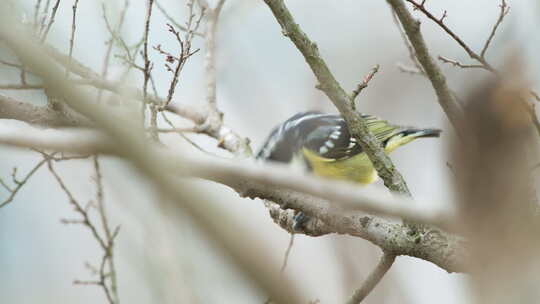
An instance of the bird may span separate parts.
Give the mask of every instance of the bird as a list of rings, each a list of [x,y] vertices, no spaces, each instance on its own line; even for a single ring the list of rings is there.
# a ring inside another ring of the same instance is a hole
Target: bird
[[[327,114],[315,111],[297,113],[274,128],[256,155],[256,160],[269,161],[292,164],[319,177],[331,179],[343,180],[363,185],[371,184],[378,179],[378,175],[369,158],[356,138],[351,136],[344,118],[337,114]],[[359,113],[366,123],[368,128],[388,154],[398,148],[418,138],[439,137],[442,130],[431,128],[418,128],[395,125],[372,115]],[[297,213],[295,227],[299,228],[308,218],[301,213]]]

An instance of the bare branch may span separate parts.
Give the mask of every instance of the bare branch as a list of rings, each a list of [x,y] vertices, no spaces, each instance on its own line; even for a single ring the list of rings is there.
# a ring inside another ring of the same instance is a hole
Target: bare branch
[[[290,195],[285,189],[303,193],[332,202],[332,204],[319,200],[307,199],[306,204],[312,203],[317,209],[317,216],[323,208],[327,212],[339,214],[356,211],[397,217],[428,224],[451,228],[452,220],[444,214],[452,214],[449,210],[443,209],[437,210],[433,209],[429,211],[415,205],[433,205],[429,203],[413,203],[412,199],[396,196],[386,197],[385,191],[359,188],[353,184],[340,181],[329,180],[293,172],[284,165],[276,164],[253,164],[249,161],[243,161],[190,155],[181,151],[175,151],[156,149],[153,153],[160,159],[168,159],[168,170],[175,170],[175,175],[182,171],[184,176],[193,176],[221,183],[235,189],[243,196],[265,198],[276,196],[281,200]],[[29,147],[84,154],[93,153],[103,153],[121,155],[121,151],[114,149],[114,143],[108,138],[95,131],[67,130],[41,130],[33,128],[6,128],[0,128],[0,143],[24,147]],[[277,195],[278,189],[285,192]],[[286,208],[294,208],[289,205],[285,204]],[[188,169],[183,163],[190,164]]]
[[[111,233],[103,205],[102,196],[101,176],[99,172],[99,165],[94,157],[94,165],[97,173],[96,180],[98,191],[98,212],[100,216],[105,236],[101,236],[96,225],[92,220],[89,213],[91,204],[84,208],[75,198],[62,179],[53,167],[52,162],[48,156],[45,156],[49,170],[61,188],[67,196],[71,205],[75,206],[75,210],[82,218],[82,220],[68,221],[64,220],[63,222],[72,224],[77,223],[81,224],[86,227],[91,231],[93,237],[97,241],[104,253],[100,265],[98,273],[99,277],[99,281],[85,281],[75,280],[73,284],[88,285],[98,285],[102,288],[109,304],[119,304],[118,297],[116,290],[116,271],[114,267],[113,256],[113,252],[114,240],[118,233],[118,228],[112,233]],[[108,277],[110,280],[110,288],[107,282]],[[106,265],[109,265],[107,272]]]
[[[180,47],[180,52],[177,57],[172,54],[162,50],[160,45],[154,48],[166,57],[166,61],[171,64],[176,64],[176,68],[173,70],[167,63],[166,65],[167,69],[173,73],[173,77],[170,84],[167,97],[165,103],[162,107],[169,105],[172,100],[178,81],[180,73],[189,57],[198,52],[198,49],[192,52],[191,50],[192,40],[194,36],[193,32],[198,29],[201,21],[204,15],[204,10],[201,11],[198,19],[194,19],[195,15],[193,11],[194,7],[194,0],[192,0],[187,3],[189,16],[186,25],[186,33],[184,39],[180,38],[180,34],[171,24],[167,24],[169,32],[174,35]]]
[[[17,147],[70,152],[79,154],[112,153],[116,153],[112,148],[109,139],[102,134],[95,131],[76,129],[47,129],[41,130],[29,126],[21,127],[16,127],[8,125],[2,125],[0,128],[0,144],[8,145]]]
[[[185,214],[190,217],[192,223],[210,238],[215,246],[224,252],[229,259],[242,270],[253,283],[269,293],[271,297],[282,303],[299,303],[303,301],[294,288],[295,283],[283,278],[279,285],[272,277],[273,270],[263,249],[256,250],[256,255],[252,254],[252,250],[246,250],[246,241],[252,246],[262,246],[261,242],[253,237],[250,232],[240,229],[230,216],[217,205],[199,204],[200,200],[193,191],[186,191],[184,184],[179,184],[177,180],[164,173],[168,171],[171,166],[164,159],[158,158],[149,148],[148,141],[141,137],[140,124],[136,123],[129,117],[118,117],[110,113],[109,109],[95,104],[89,96],[75,86],[71,81],[64,78],[62,73],[48,57],[35,55],[42,49],[39,45],[28,38],[17,26],[11,26],[18,22],[13,17],[6,13],[6,5],[0,2],[0,37],[13,49],[18,53],[23,63],[40,76],[46,83],[48,87],[64,96],[66,103],[75,110],[95,121],[97,125],[114,138],[115,146],[120,147],[124,154],[149,180],[158,185],[166,199],[157,202],[163,207],[180,209]],[[220,220],[216,221],[215,212],[220,215]]]
[[[437,24],[458,43],[467,53],[471,58],[476,60],[486,67],[487,70],[494,71],[493,67],[482,57],[472,50],[460,37],[447,27],[443,20],[445,18],[438,18],[429,12],[425,7],[424,2],[418,3],[413,0],[405,0],[413,5],[417,9],[421,11],[425,16],[432,20]],[[403,25],[402,17],[400,19]],[[395,2],[394,0],[390,2]],[[393,6],[395,10],[395,6],[393,5]]]
[[[424,40],[420,31],[420,22],[414,19],[405,6],[403,0],[387,0],[392,7],[399,19],[406,33],[408,38],[415,50],[415,55],[422,66],[434,89],[437,95],[439,103],[445,112],[460,138],[467,132],[463,130],[464,122],[464,115],[461,108],[454,98],[447,84],[445,77],[430,55]],[[411,0],[406,0],[410,2]]]
[[[68,198],[69,202],[75,209],[75,211],[81,215],[84,225],[89,228],[93,236],[98,242],[102,249],[106,250],[107,245],[104,239],[100,235],[97,230],[97,228],[93,225],[87,212],[85,208],[76,200],[74,196],[65,184],[54,168],[51,161],[46,158],[48,168],[51,173],[57,182]]]
[[[180,116],[188,119],[199,125],[200,132],[214,138],[218,141],[218,146],[238,155],[251,155],[251,150],[248,139],[242,137],[225,125],[209,125],[207,122],[205,111],[194,106],[184,106],[176,104],[169,104],[165,109]],[[134,87],[130,87],[120,82],[109,81],[101,78],[98,74],[75,59],[70,62],[68,57],[52,47],[46,45],[46,51],[52,58],[65,67],[69,67],[71,71],[83,78],[83,80],[77,80],[76,83],[82,85],[89,85],[101,89],[107,90],[129,98],[143,101],[144,99],[142,91]],[[153,104],[165,104],[164,100],[157,96],[147,95]]]
[[[417,58],[416,59],[415,51],[408,38],[395,12],[389,4],[389,6],[392,12],[392,17],[393,21],[397,28],[404,43],[407,48],[410,60],[414,63],[415,68],[410,68],[402,66],[398,63],[398,69],[402,72],[413,74],[420,74],[425,76],[425,73]]]
[[[145,120],[145,113],[147,105],[150,104],[151,116],[150,123],[153,128],[157,128],[157,110],[154,105],[150,103],[147,99],[147,87],[151,76],[151,72],[152,66],[148,56],[148,40],[150,25],[150,21],[152,12],[153,4],[153,0],[147,0],[147,9],[145,23],[143,40],[144,42],[143,52],[144,68],[143,75],[144,73],[143,92],[143,101],[141,111],[142,119],[141,121],[144,126]],[[151,131],[150,133],[153,140],[155,141],[159,141],[158,133]]]
[[[189,30],[184,26],[183,26],[177,22],[176,21],[170,14],[168,14],[165,8],[161,6],[161,5],[158,0],[154,0],[156,6],[161,13],[165,16],[168,21],[174,25],[174,26],[182,31],[188,32],[187,31]],[[196,31],[193,31],[193,34],[197,36],[204,37],[204,34],[201,33]]]
[[[413,0],[405,0],[412,4],[415,8],[419,10],[436,23],[444,30],[468,53],[470,57],[481,63],[481,65],[468,65],[440,56],[439,59],[444,62],[453,64],[455,66],[462,68],[483,68],[498,76],[499,72],[490,65],[485,59],[485,54],[495,34],[497,29],[504,19],[504,18],[508,13],[510,9],[505,0],[501,0],[499,17],[494,25],[490,34],[482,50],[480,56],[468,46],[440,20],[438,20],[424,7],[425,1],[419,4]],[[539,102],[540,98],[536,92],[530,89],[530,94]],[[533,123],[537,120],[536,113],[529,111]],[[403,14],[410,14],[405,8]],[[392,0],[392,2],[398,2],[403,0]],[[454,119],[447,114],[452,122]],[[411,20],[413,21],[411,16]],[[418,27],[419,29],[419,22]]]
[[[75,0],[73,5],[72,8],[72,24],[70,41],[69,50],[69,55],[68,55],[70,59],[71,60],[73,56],[73,50],[74,46],[76,29],[76,25],[77,9],[79,0]],[[70,70],[66,69],[66,70],[66,75],[68,75]]]
[[[420,68],[420,69],[416,67],[412,67],[406,66],[400,63],[397,63],[396,65],[399,71],[405,73],[411,74],[412,75],[416,75],[425,76],[425,72],[421,69],[421,65]]]
[[[0,178],[0,182],[3,187],[10,192],[10,194],[4,201],[0,202],[0,208],[1,208],[7,205],[11,202],[12,202],[16,195],[19,191],[28,181],[33,175],[47,160],[43,159],[34,166],[25,176],[22,180],[16,180],[14,189],[10,187],[1,179]]]
[[[51,127],[72,126],[87,126],[91,124],[87,119],[79,115],[66,114],[62,114],[46,106],[35,106],[29,103],[23,102],[0,94],[0,119],[13,119],[23,121],[28,123]]]
[[[492,29],[492,30],[481,51],[480,56],[481,58],[485,58],[485,53],[486,53],[493,38],[499,26],[502,22],[503,21],[505,16],[509,13],[510,8],[507,4],[505,0],[501,0],[501,4],[499,5],[500,9],[500,13],[498,18]]]
[[[96,154],[93,159],[95,174],[96,192],[97,210],[100,217],[102,227],[105,235],[104,237],[106,241],[107,245],[100,269],[100,280],[106,289],[106,278],[110,278],[110,295],[106,298],[113,300],[111,304],[119,304],[119,298],[117,288],[117,275],[114,260],[114,241],[119,231],[119,226],[112,232],[109,222],[104,203],[104,197],[102,177],[98,156]],[[106,262],[108,265],[108,274],[106,275],[104,270]]]
[[[449,63],[455,66],[462,68],[478,68],[483,69],[487,68],[485,66],[480,64],[476,65],[471,65],[463,64],[455,60],[450,59],[439,55],[438,58],[441,61],[445,63]]]
[[[113,48],[114,43],[119,34],[118,34],[122,27],[123,26],[128,6],[128,0],[124,0],[124,5],[121,12],[119,20],[116,26],[113,28],[110,24],[107,17],[105,3],[102,3],[102,16],[105,22],[108,31],[111,37],[105,42],[107,46],[103,62],[101,73],[101,78],[106,79],[108,76],[109,67],[110,63],[110,59]],[[103,95],[103,90],[99,89],[98,92],[98,103],[100,103]],[[119,39],[124,47],[125,42],[121,39]],[[128,55],[130,54],[128,48]]]
[[[445,210],[429,212],[423,208],[416,208],[404,198],[393,197],[384,199],[384,194],[374,189],[368,191],[346,183],[304,176],[281,166],[268,164],[256,166],[252,164],[227,161],[210,157],[197,157],[178,151],[160,151],[153,161],[166,160],[168,170],[176,168],[176,174],[186,168],[183,164],[190,164],[188,174],[228,185],[243,195],[253,198],[257,197],[275,202],[283,208],[290,208],[301,211],[314,218],[321,219],[324,223],[317,221],[315,226],[307,226],[303,231],[311,236],[332,233],[348,234],[366,239],[385,250],[401,254],[418,257],[432,262],[449,271],[463,271],[463,257],[466,253],[460,240],[435,228],[428,228],[423,235],[413,236],[403,225],[364,215],[352,213],[360,211],[401,217],[415,222],[436,224],[447,227],[452,225],[440,214],[449,214]],[[116,144],[106,138],[94,139],[90,136],[76,133],[72,136],[63,135],[64,141],[55,140],[58,136],[42,136],[40,132],[49,132],[53,130],[42,131],[36,130],[23,132],[32,145],[43,144],[38,147],[82,153],[119,153],[110,146]],[[9,131],[5,134],[11,134],[20,141],[24,139],[18,132]],[[5,142],[6,135],[0,132],[0,142]],[[47,138],[47,144],[37,142],[43,138]],[[434,205],[426,202],[415,206]],[[288,220],[292,224],[292,214]]]
[[[60,0],[57,0],[52,10],[51,16],[47,25],[44,32],[43,33],[41,38],[41,42],[44,42],[47,37],[52,25],[55,21],[55,17],[60,3]]]
[[[362,90],[366,88],[371,80],[374,76],[379,70],[380,67],[377,63],[372,69],[370,73],[366,75],[361,83],[359,83],[355,90],[352,92],[351,97],[353,106],[353,110],[355,110],[355,100]]]
[[[409,190],[403,178],[393,164],[391,160],[385,153],[380,144],[370,131],[361,116],[352,109],[351,97],[347,94],[334,77],[324,60],[320,56],[317,45],[302,31],[287,8],[282,0],[265,0],[265,2],[272,12],[282,28],[283,34],[291,40],[302,54],[315,75],[319,83],[317,87],[325,93],[337,108],[347,123],[351,136],[357,139],[364,151],[366,152],[378,173],[388,188],[393,191],[410,195]]]
[[[206,103],[204,106],[204,120],[200,128],[206,133],[218,140],[218,146],[233,152],[237,156],[245,158],[253,156],[249,144],[249,139],[241,137],[223,124],[223,113],[218,110],[217,103],[217,86],[215,60],[216,47],[215,42],[217,30],[217,26],[221,10],[225,1],[220,0],[215,8],[210,8],[206,0],[199,0],[198,2],[204,12],[206,21],[205,42],[205,47],[206,51],[204,64],[206,80]]]
[[[280,268],[280,273],[283,274],[287,266],[289,258],[292,248],[294,244],[294,238],[295,234],[291,232],[289,242],[287,246],[286,250],[284,254],[282,266]]]
[[[362,287],[355,291],[351,298],[345,303],[350,304],[359,304],[364,300],[380,281],[386,273],[390,268],[395,260],[396,256],[395,254],[384,252],[382,257],[375,269],[369,275],[362,286]]]

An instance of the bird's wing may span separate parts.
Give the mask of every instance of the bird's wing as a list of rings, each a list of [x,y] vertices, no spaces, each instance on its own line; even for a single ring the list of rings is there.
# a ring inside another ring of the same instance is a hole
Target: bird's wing
[[[321,117],[318,120],[319,125],[308,134],[305,141],[304,146],[322,157],[330,159],[343,159],[348,158],[363,152],[361,147],[355,138],[351,136],[345,121],[341,116],[335,115],[328,115]],[[365,120],[369,129],[384,146],[385,142],[400,129],[395,126],[388,124],[388,122],[371,115],[367,115],[363,114],[362,116]]]

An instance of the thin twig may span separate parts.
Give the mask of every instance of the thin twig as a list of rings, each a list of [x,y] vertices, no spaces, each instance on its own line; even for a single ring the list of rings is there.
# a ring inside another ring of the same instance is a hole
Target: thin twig
[[[177,128],[158,128],[154,130],[160,133],[201,133],[201,130],[195,126],[196,127]]]
[[[82,218],[81,220],[69,220],[63,219],[61,223],[70,224],[81,224],[90,230],[95,240],[97,241],[104,253],[103,254],[98,272],[99,280],[95,281],[90,281],[74,280],[73,284],[82,285],[96,285],[102,288],[109,304],[119,304],[116,286],[116,273],[113,260],[113,252],[114,240],[118,233],[118,227],[111,233],[103,204],[103,193],[101,181],[101,174],[99,170],[99,164],[96,156],[94,159],[94,167],[96,171],[97,198],[98,202],[97,210],[100,217],[105,235],[101,236],[96,225],[92,220],[89,213],[90,209],[93,205],[90,203],[84,207],[77,201],[62,179],[53,167],[51,159],[47,156],[46,159],[49,170],[67,197],[71,205],[74,206],[75,210]],[[110,286],[106,281],[110,279]]]
[[[177,57],[163,50],[160,45],[154,47],[157,51],[166,56],[166,63],[165,65],[168,71],[173,73],[173,77],[169,86],[168,94],[164,104],[160,108],[164,108],[169,105],[172,100],[179,78],[180,73],[189,57],[198,52],[198,49],[192,52],[191,50],[192,40],[194,36],[193,32],[197,30],[204,15],[204,10],[202,8],[198,19],[194,19],[195,15],[193,11],[194,7],[194,0],[192,0],[187,3],[189,17],[186,23],[186,33],[184,39],[180,38],[180,34],[171,24],[167,24],[168,31],[174,35],[180,47],[180,51]],[[174,69],[168,64],[177,64]]]
[[[295,233],[291,233],[290,236],[288,245],[284,254],[283,261],[282,265],[280,269],[280,273],[283,274],[287,266],[291,251],[294,244]]]
[[[50,6],[51,0],[47,0],[45,5],[42,11],[42,15],[43,15],[40,22],[39,32],[40,34],[36,36],[38,36],[43,32],[46,26],[47,17],[48,15],[48,11]]]
[[[380,281],[386,273],[390,268],[395,260],[396,255],[392,253],[388,253],[384,252],[382,257],[380,261],[374,270],[369,275],[362,286],[357,290],[353,294],[350,299],[345,303],[349,304],[359,304],[364,300]]]
[[[37,0],[35,5],[34,8],[33,23],[34,31],[37,31],[38,29],[38,21],[39,11],[41,6],[42,0]]]
[[[486,69],[486,67],[484,65],[480,64],[475,64],[477,65],[471,64],[463,64],[456,60],[453,60],[443,56],[439,55],[438,58],[441,61],[445,63],[449,63],[455,66],[462,68],[477,68]]]
[[[200,134],[205,131],[201,131],[198,127],[188,128],[176,128],[172,122],[166,117],[165,112],[161,111],[161,115],[163,119],[172,129],[167,129],[170,130],[179,130],[179,132],[173,132],[177,134],[178,134],[186,141],[195,148],[203,153],[216,158],[229,159],[206,150],[189,138],[184,134],[186,132],[195,131]]]
[[[7,199],[0,203],[0,208],[1,208],[7,205],[12,202],[16,195],[19,191],[38,170],[38,169],[48,160],[44,158],[44,159],[38,162],[25,176],[22,180],[18,180],[14,178],[17,182],[15,182],[15,187],[13,188],[9,187],[6,182],[5,182],[1,179],[0,178],[0,183],[10,194]]]
[[[351,97],[352,102],[353,110],[355,110],[355,100],[362,90],[366,88],[371,80],[374,76],[379,70],[380,67],[377,63],[372,69],[369,74],[366,75],[361,83],[359,83],[355,90],[352,92]]]
[[[147,89],[151,71],[152,66],[148,56],[148,42],[150,26],[150,21],[152,12],[153,4],[153,0],[147,0],[147,8],[146,15],[145,19],[143,52],[144,68],[143,75],[144,73],[143,93],[143,97],[144,101],[141,108],[142,123],[144,126],[145,120],[145,114],[146,108],[149,103],[147,96]],[[151,123],[152,128],[156,128],[157,126],[155,119],[154,113],[156,110],[154,106],[150,106],[152,112]],[[151,136],[156,142],[158,139],[158,134],[155,132],[151,132]]]
[[[6,65],[8,66],[17,68],[21,69],[25,68],[20,64],[14,63],[3,60],[0,59],[0,64]]]
[[[114,300],[114,303],[118,304],[119,300],[117,288],[117,275],[114,260],[114,251],[113,253],[114,240],[118,232],[118,226],[113,232],[111,230],[104,203],[104,195],[102,177],[98,156],[97,154],[93,158],[94,169],[95,171],[96,195],[97,207],[99,216],[100,216],[102,228],[105,234],[105,238],[107,243],[107,248],[104,259],[107,261],[109,270],[108,275],[110,279],[110,290],[111,296]],[[101,280],[105,283],[104,271],[99,271],[102,275]]]
[[[154,0],[155,4],[158,9],[165,17],[165,18],[177,28],[182,31],[188,32],[188,27],[183,26],[177,22],[176,21],[170,14],[168,14],[167,10],[161,5],[159,1],[155,0]],[[205,35],[201,33],[196,31],[193,31],[193,34],[197,36],[203,37]]]
[[[481,51],[480,56],[481,58],[485,58],[485,54],[487,51],[492,40],[496,33],[497,29],[504,19],[504,18],[509,12],[510,8],[507,4],[505,0],[501,0],[501,4],[499,5],[500,9],[500,12],[498,18],[496,22],[492,28],[492,30]]]
[[[427,17],[432,20],[437,24],[458,43],[467,53],[471,58],[476,60],[486,67],[487,70],[492,71],[494,70],[492,66],[482,57],[475,52],[456,34],[444,23],[444,18],[439,18],[435,17],[432,13],[427,10],[425,6],[425,1],[418,3],[413,0],[405,0],[413,5],[416,9],[420,11]]]
[[[415,75],[426,76],[424,71],[416,67],[412,67],[404,65],[400,63],[397,63],[396,66],[400,72],[407,73],[413,75]]]
[[[47,163],[49,170],[63,191],[67,196],[70,204],[74,206],[76,212],[82,216],[82,220],[85,226],[86,226],[91,230],[92,234],[99,244],[102,249],[106,251],[107,245],[105,240],[101,237],[96,228],[92,223],[90,219],[89,215],[85,208],[77,201],[71,192],[67,187],[62,179],[55,170],[53,166],[53,162],[47,158],[45,159]]]
[[[55,21],[55,17],[60,3],[60,0],[57,0],[52,10],[51,16],[44,32],[40,40],[42,42],[44,42],[47,37],[52,25]]]
[[[111,37],[106,41],[107,47],[103,61],[103,64],[101,72],[101,76],[103,79],[107,79],[109,68],[111,55],[114,43],[115,40],[119,40],[121,45],[125,47],[125,42],[121,37],[117,39],[124,23],[125,17],[129,4],[129,0],[124,0],[124,5],[120,14],[120,17],[118,22],[114,29],[111,26],[107,18],[106,9],[105,3],[102,3],[102,16],[105,22],[108,31]],[[103,89],[98,89],[98,94],[97,98],[99,104],[100,103],[103,95]],[[127,55],[130,55],[129,48],[127,51]]]
[[[68,55],[71,62],[73,55],[74,44],[76,29],[76,25],[77,9],[79,0],[75,0],[73,5],[72,8],[72,24],[69,49],[69,53]],[[70,75],[69,74],[69,69],[66,69],[66,76]]]
[[[392,17],[393,21],[397,28],[404,43],[407,48],[410,60],[415,65],[416,70],[406,67],[398,65],[398,69],[403,72],[414,74],[420,74],[425,76],[425,73],[415,54],[415,51],[408,38],[396,14],[394,10],[390,10],[392,11]]]

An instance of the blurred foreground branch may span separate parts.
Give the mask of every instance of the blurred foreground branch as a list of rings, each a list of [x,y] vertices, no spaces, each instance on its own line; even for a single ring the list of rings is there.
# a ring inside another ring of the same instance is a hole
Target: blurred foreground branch
[[[40,76],[50,90],[63,97],[67,105],[83,115],[94,121],[96,125],[114,139],[115,146],[121,149],[120,153],[127,159],[162,192],[167,199],[159,202],[173,208],[179,208],[189,216],[194,224],[211,239],[250,280],[277,301],[283,303],[299,303],[303,302],[294,289],[294,283],[282,278],[279,285],[277,280],[272,279],[274,271],[270,264],[260,241],[243,229],[228,216],[226,212],[220,211],[218,206],[200,203],[207,200],[201,200],[195,192],[186,190],[177,180],[164,173],[170,171],[170,165],[166,159],[159,158],[149,146],[143,136],[144,132],[138,123],[127,117],[113,115],[105,107],[92,103],[92,98],[76,87],[70,80],[66,80],[63,73],[49,57],[37,55],[44,53],[42,47],[31,39],[29,34],[23,29],[13,17],[14,14],[7,14],[12,10],[3,2],[0,6],[0,38],[16,52],[26,66]],[[251,250],[246,250],[244,244],[249,241]],[[252,254],[252,250],[257,250],[257,254]]]
[[[156,159],[166,159],[169,174],[175,175],[194,176],[218,182],[231,187],[243,196],[270,200],[284,209],[299,210],[320,220],[306,226],[305,233],[314,236],[332,233],[348,234],[366,239],[385,250],[400,255],[408,255],[424,259],[434,263],[448,271],[466,271],[461,265],[462,257],[467,254],[462,239],[443,232],[435,227],[427,229],[422,235],[409,235],[406,225],[363,214],[362,212],[402,218],[417,222],[452,228],[452,219],[448,218],[449,210],[429,211],[414,206],[421,205],[434,205],[429,203],[412,203],[410,198],[394,196],[389,196],[377,189],[363,189],[347,183],[322,179],[293,172],[281,165],[273,164],[254,164],[247,162],[224,160],[211,157],[190,155],[178,150],[152,149]],[[115,143],[107,137],[95,132],[88,133],[72,130],[53,130],[25,129],[18,131],[12,128],[5,132],[0,128],[0,143],[15,145],[25,147],[37,147],[61,151],[84,153],[110,153],[122,156],[122,151],[115,147]],[[292,224],[292,213],[285,212],[278,220]],[[270,212],[275,214],[277,210],[270,206]],[[281,225],[287,227],[293,232],[291,225]]]

